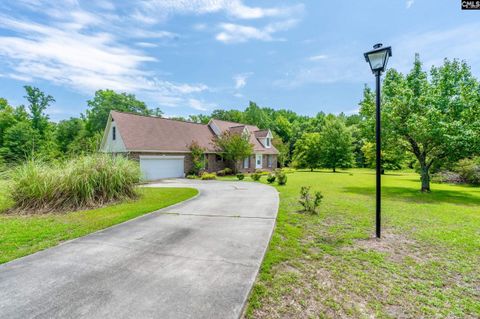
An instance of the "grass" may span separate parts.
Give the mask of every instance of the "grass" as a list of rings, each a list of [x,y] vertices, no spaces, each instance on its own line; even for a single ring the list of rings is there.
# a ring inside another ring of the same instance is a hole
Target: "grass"
[[[196,195],[199,191],[189,188],[141,188],[139,191],[140,195],[139,199],[125,202],[96,209],[60,214],[26,215],[12,215],[0,214],[0,263],[4,263],[9,261],[58,244],[63,241],[79,237],[87,234],[128,220],[170,205],[183,201]],[[5,192],[7,181],[0,181],[0,211],[9,207],[12,203]]]
[[[375,180],[374,172],[370,170],[352,170],[347,172],[333,173],[322,171],[308,172],[300,171],[288,175],[287,186],[276,186],[280,193],[280,207],[276,228],[249,301],[245,316],[251,318],[442,318],[479,318],[480,313],[480,188],[432,183],[432,193],[422,193],[418,191],[420,184],[418,175],[411,173],[394,173],[383,176],[383,239],[374,240]],[[298,199],[301,186],[311,186],[313,191],[321,191],[324,197],[318,216],[298,213],[299,209]]]

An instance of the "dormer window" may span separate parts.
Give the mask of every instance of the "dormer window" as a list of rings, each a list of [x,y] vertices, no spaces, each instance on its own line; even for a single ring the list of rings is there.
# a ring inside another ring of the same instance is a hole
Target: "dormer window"
[[[266,147],[270,147],[270,138],[266,138]]]
[[[113,127],[112,130],[112,140],[116,140],[116,127]]]

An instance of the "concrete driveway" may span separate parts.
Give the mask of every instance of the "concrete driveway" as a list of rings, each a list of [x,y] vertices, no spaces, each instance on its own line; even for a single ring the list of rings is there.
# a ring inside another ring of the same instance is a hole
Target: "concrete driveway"
[[[198,197],[118,225],[5,264],[0,265],[0,318],[238,318],[254,281],[274,227],[278,206],[278,194],[274,188],[259,183],[176,180],[167,180],[150,186],[161,187],[195,187],[201,191]]]

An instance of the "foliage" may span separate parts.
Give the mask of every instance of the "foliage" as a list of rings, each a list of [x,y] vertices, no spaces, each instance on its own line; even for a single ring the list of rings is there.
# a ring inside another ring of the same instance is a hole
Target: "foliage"
[[[194,174],[190,174],[185,177],[188,179],[196,179],[198,176]]]
[[[315,191],[313,195],[310,192],[311,187],[309,186],[302,186],[300,189],[300,195],[299,202],[302,207],[304,212],[312,214],[317,214],[318,212],[317,210],[322,200],[323,196],[320,191]]]
[[[87,131],[92,135],[98,132],[103,132],[107,123],[108,118],[110,111],[114,110],[118,111],[135,113],[136,114],[148,115],[152,113],[144,102],[139,100],[132,94],[122,93],[118,93],[112,90],[97,90],[93,99],[87,101],[89,109],[86,112],[86,121],[87,119],[86,127]]]
[[[232,169],[231,169],[227,167],[222,170],[217,171],[217,176],[223,176],[232,175],[233,172]]]
[[[279,186],[280,185],[286,185],[287,181],[287,174],[282,170],[277,170],[276,173],[276,178]]]
[[[275,175],[270,173],[267,177],[267,182],[270,184],[272,184],[274,181],[275,183],[276,177]]]
[[[320,138],[319,147],[320,151],[318,157],[319,163],[322,167],[331,168],[335,172],[338,167],[344,168],[351,167],[353,162],[352,142],[352,137],[351,133],[342,120],[332,116],[328,116],[325,120],[325,123],[322,131],[320,134]]]
[[[26,96],[23,97],[29,102],[28,107],[32,123],[32,128],[37,131],[42,135],[43,135],[48,125],[48,117],[45,113],[46,108],[53,102],[56,100],[51,96],[44,93],[39,89],[35,87],[29,86],[23,86],[26,91]]]
[[[79,118],[75,118],[71,117],[70,119],[61,121],[57,124],[56,129],[55,135],[56,141],[58,145],[59,150],[65,154],[68,153],[71,146],[69,146],[75,142],[79,137],[83,135],[85,128],[85,121]]]
[[[402,145],[415,156],[420,168],[422,191],[430,191],[430,169],[436,162],[445,161],[452,162],[478,153],[480,148],[480,85],[472,75],[469,67],[465,62],[445,60],[442,66],[432,68],[428,76],[427,72],[423,71],[421,62],[417,54],[412,71],[405,76],[394,69],[390,69],[385,76],[382,94],[383,98],[382,110],[385,135],[395,137],[397,145]]]
[[[312,171],[320,166],[321,147],[320,145],[321,141],[321,137],[320,133],[304,133],[295,145],[294,158],[294,165],[299,168],[308,168]]]
[[[205,149],[200,146],[197,141],[192,141],[192,142],[188,147],[190,151],[192,159],[192,169],[191,174],[195,175],[199,175],[200,171],[204,168],[205,164],[204,153],[205,153]]]
[[[216,179],[216,175],[213,173],[204,172],[201,176],[201,180],[214,180]]]
[[[237,173],[236,176],[238,180],[243,180],[245,176],[243,173]]]
[[[457,184],[464,183],[464,179],[460,176],[460,174],[455,172],[449,171],[441,171],[432,175],[431,181],[437,183],[446,183]]]
[[[55,211],[75,210],[87,207],[93,207],[120,200],[136,197],[135,186],[140,180],[140,170],[137,163],[120,156],[116,157],[104,155],[78,157],[58,164],[47,164],[34,160],[28,161],[14,170],[11,175],[13,181],[11,191],[15,211],[25,211],[32,213]]]
[[[258,171],[256,171],[249,176],[251,177],[253,181],[259,181],[262,175],[262,173]]]
[[[79,237],[126,221],[151,212],[177,203],[192,197],[199,193],[196,189],[188,188],[160,188],[142,187],[137,190],[139,196],[137,200],[129,200],[124,202],[90,210],[86,210],[61,214],[55,214],[19,216],[8,214],[0,214],[0,224],[2,231],[2,239],[0,243],[0,264],[56,245],[64,241]],[[2,194],[7,187],[0,187],[0,207]]]
[[[476,157],[471,159],[468,158],[460,160],[456,165],[454,169],[459,175],[464,182],[474,185],[480,185],[480,157]]]
[[[236,172],[239,161],[245,158],[250,156],[253,152],[253,145],[249,141],[249,137],[244,134],[237,134],[226,131],[219,136],[213,139],[213,143],[217,151],[222,157],[228,161],[232,168],[234,172]]]
[[[406,159],[405,151],[400,148],[389,148],[381,151],[381,161],[383,169],[392,170],[398,170],[405,166],[404,163]],[[376,164],[376,144],[369,142],[365,142],[361,148],[361,150],[364,156],[365,167],[371,168],[375,168]]]

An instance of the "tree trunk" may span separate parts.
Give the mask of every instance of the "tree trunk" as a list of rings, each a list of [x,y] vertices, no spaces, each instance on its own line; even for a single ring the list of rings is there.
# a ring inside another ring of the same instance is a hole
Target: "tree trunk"
[[[333,172],[336,172],[336,168],[334,166],[333,168]]]
[[[422,163],[421,166],[421,172],[420,170],[421,178],[421,191],[424,192],[430,192],[430,182],[429,167],[426,165]]]
[[[313,172],[313,167],[309,168],[311,169],[311,172]]]

